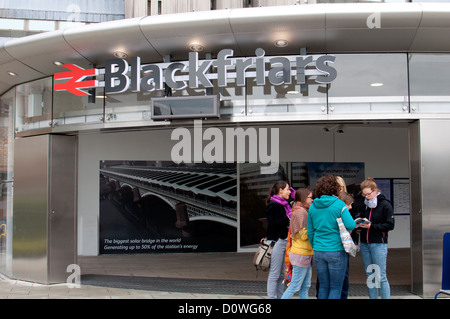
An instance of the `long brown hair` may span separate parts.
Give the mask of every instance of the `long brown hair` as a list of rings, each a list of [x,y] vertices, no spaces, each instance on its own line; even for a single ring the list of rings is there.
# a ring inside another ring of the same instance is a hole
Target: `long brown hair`
[[[300,188],[296,190],[295,195],[295,201],[298,202],[305,203],[307,198],[309,194],[312,194],[312,191],[310,187],[308,186],[309,187]]]
[[[281,181],[278,181],[269,189],[269,193],[266,199],[266,205],[267,205],[273,195],[278,195],[280,189],[284,189],[288,184],[289,183],[283,180],[279,180]]]

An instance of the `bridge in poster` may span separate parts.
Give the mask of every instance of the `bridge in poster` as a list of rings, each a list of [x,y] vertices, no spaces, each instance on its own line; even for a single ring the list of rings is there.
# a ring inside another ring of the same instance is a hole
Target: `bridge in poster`
[[[100,175],[104,177],[109,185],[116,191],[126,188],[132,189],[133,201],[137,202],[146,196],[154,196],[160,198],[174,209],[177,215],[177,227],[183,227],[188,221],[201,220],[210,220],[237,227],[237,180],[235,167],[211,167],[200,165],[167,167],[151,166],[118,165],[100,168]]]

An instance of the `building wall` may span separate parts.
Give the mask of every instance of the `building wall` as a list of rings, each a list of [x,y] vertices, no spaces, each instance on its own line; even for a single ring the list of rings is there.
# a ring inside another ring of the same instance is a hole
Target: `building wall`
[[[316,0],[304,1],[306,0],[209,0],[163,0],[125,0],[125,17],[130,18],[151,15],[167,14],[182,13],[196,11],[218,10],[238,8],[255,7],[276,6],[293,5],[297,4],[316,3]]]
[[[72,0],[61,0],[57,1],[49,0],[34,1],[26,0],[17,0],[13,1],[5,0],[0,0],[0,18],[24,19],[47,20],[67,20],[76,15],[77,21],[86,22],[101,22],[122,19],[124,18],[124,0],[100,0],[94,1]]]
[[[408,131],[406,127],[396,127],[346,126],[343,134],[335,134],[324,131],[322,125],[279,125],[280,131],[280,161],[345,162],[364,162],[366,176],[384,178],[388,177],[403,178],[408,178],[409,174],[408,165]],[[78,177],[78,251],[79,255],[98,255],[99,182],[99,163],[103,160],[171,160],[170,156],[171,150],[176,141],[171,141],[171,128],[162,130],[107,133],[97,133],[83,134],[79,136],[79,145],[78,166],[80,167]],[[390,235],[390,247],[409,247],[409,216],[400,216],[395,229]],[[370,136],[375,136],[368,145],[366,138]]]
[[[448,120],[431,119],[427,120],[420,120],[419,131],[419,138],[417,142],[420,146],[420,160],[418,168],[420,171],[414,177],[419,177],[419,181],[422,191],[421,198],[421,202],[412,213],[416,218],[421,220],[421,223],[415,223],[415,228],[412,234],[414,240],[412,248],[413,254],[413,267],[420,266],[423,277],[423,294],[426,297],[431,297],[438,292],[442,279],[442,263],[443,235],[449,231],[449,223],[450,211],[448,203],[448,196],[444,195],[448,192],[448,159],[450,155],[450,144],[443,142],[449,134],[449,125]],[[417,255],[416,251],[422,251],[422,255]]]

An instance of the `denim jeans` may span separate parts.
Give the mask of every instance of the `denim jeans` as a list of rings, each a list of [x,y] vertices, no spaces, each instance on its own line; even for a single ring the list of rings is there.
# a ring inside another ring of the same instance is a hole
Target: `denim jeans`
[[[314,251],[314,261],[320,283],[318,294],[318,299],[340,299],[347,267],[347,264],[349,256],[344,250],[340,251],[333,251],[329,252],[325,251]]]
[[[287,240],[285,239],[278,239],[275,244],[272,253],[270,267],[267,284],[267,293],[269,299],[279,299],[282,297],[284,290],[284,283],[283,285],[284,275],[285,255]]]
[[[363,263],[367,278],[367,282],[369,293],[370,299],[378,299],[378,291],[381,287],[381,299],[390,299],[390,286],[386,274],[387,250],[387,244],[381,243],[373,243],[371,244],[361,243],[361,255]]]
[[[281,299],[291,299],[296,292],[300,290],[299,295],[300,299],[308,299],[308,294],[311,283],[312,268],[310,264],[307,268],[306,268],[293,265],[292,278],[291,282],[288,287],[283,294]]]

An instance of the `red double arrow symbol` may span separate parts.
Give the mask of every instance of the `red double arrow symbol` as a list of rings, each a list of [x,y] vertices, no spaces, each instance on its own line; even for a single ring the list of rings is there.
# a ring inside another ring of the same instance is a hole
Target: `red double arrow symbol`
[[[53,78],[56,80],[70,79],[64,83],[54,84],[54,90],[57,91],[65,90],[79,96],[84,95],[90,95],[80,89],[90,88],[98,86],[98,80],[89,80],[83,81],[86,77],[90,76],[94,76],[98,75],[98,70],[94,68],[92,69],[84,69],[74,64],[65,64],[61,66],[72,71],[67,72],[55,73]]]

